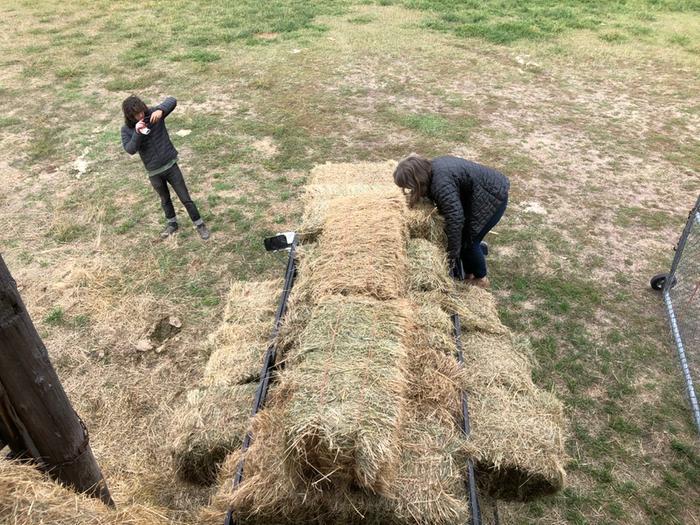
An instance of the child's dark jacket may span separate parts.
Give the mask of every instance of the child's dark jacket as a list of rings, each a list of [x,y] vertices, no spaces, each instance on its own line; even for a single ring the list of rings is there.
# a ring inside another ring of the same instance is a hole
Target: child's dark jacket
[[[121,129],[121,136],[122,144],[126,152],[132,155],[138,152],[147,171],[151,172],[167,164],[177,158],[178,153],[170,139],[165,124],[165,118],[175,109],[177,102],[174,97],[167,97],[164,101],[156,106],[149,108],[148,115],[157,110],[163,110],[163,117],[155,124],[150,126],[151,130],[150,134],[144,135],[136,132],[135,128],[123,125]]]

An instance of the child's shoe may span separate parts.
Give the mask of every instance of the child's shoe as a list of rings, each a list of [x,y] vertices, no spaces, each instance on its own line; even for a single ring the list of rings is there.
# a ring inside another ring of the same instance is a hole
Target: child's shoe
[[[210,233],[208,229],[204,223],[201,223],[195,227],[201,239],[205,240],[209,239],[210,235]]]
[[[171,222],[173,223],[168,223],[165,228],[160,234],[161,238],[165,239],[171,236],[177,232],[179,228],[178,224],[175,222]]]

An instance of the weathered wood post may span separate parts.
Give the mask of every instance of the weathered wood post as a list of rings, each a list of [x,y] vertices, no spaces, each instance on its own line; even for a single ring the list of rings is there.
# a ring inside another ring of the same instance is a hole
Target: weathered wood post
[[[87,430],[82,421],[72,407],[52,365],[45,347],[32,322],[4,260],[0,255],[0,440],[10,446],[13,456],[36,460],[39,467],[55,479],[79,491],[100,499],[110,506],[114,505],[107,486],[91,450]]]

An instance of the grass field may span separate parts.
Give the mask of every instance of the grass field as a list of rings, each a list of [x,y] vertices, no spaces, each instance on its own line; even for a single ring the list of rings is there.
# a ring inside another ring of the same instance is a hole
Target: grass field
[[[7,0],[1,7],[0,101],[0,248],[77,409],[91,430],[93,447],[117,499],[164,506],[174,523],[188,523],[209,494],[173,480],[166,451],[172,409],[198,381],[210,350],[205,339],[219,321],[228,280],[279,277],[285,263],[261,249],[263,236],[295,228],[301,213],[299,198],[309,168],[320,162],[397,159],[413,150],[427,155],[456,154],[502,169],[512,182],[510,209],[492,237],[491,273],[503,318],[514,329],[530,335],[539,365],[535,379],[565,401],[570,422],[568,486],[560,495],[531,504],[502,506],[502,523],[700,524],[700,453],[659,297],[648,288],[649,276],[669,268],[673,245],[700,190],[700,7],[692,0],[606,2],[397,0],[373,2],[277,0],[273,2],[96,2]],[[168,122],[190,189],[214,235],[204,244],[188,226],[174,240],[159,242],[162,213],[139,160],[123,153],[119,137],[121,100],[133,92],[154,104],[170,94],[180,102]],[[134,346],[155,319],[174,313],[184,322],[183,332],[160,352],[138,352]]]

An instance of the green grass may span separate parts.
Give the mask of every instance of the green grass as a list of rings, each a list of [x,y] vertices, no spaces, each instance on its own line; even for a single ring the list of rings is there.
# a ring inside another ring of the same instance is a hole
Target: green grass
[[[563,3],[555,0],[537,0],[525,2],[514,0],[505,0],[497,2],[479,2],[471,0],[462,2],[446,0],[400,0],[395,3],[412,8],[426,10],[434,15],[424,24],[429,28],[453,33],[458,36],[482,38],[498,44],[508,44],[521,40],[544,40],[571,30],[587,29],[596,30],[605,26],[611,17],[636,17],[642,20],[653,20],[655,12],[681,12],[698,11],[698,3],[682,0],[669,1],[641,0],[622,2],[615,2],[575,0]],[[625,37],[618,33],[605,32],[600,37],[607,41],[616,42]]]
[[[44,320],[48,324],[54,326],[58,326],[63,324],[65,319],[65,314],[63,308],[59,307],[54,307],[48,314]]]

